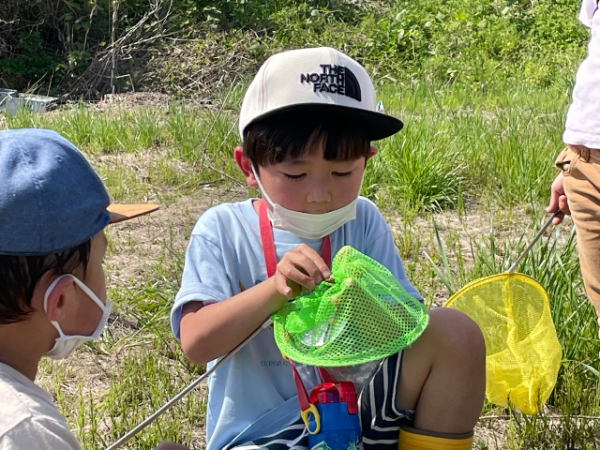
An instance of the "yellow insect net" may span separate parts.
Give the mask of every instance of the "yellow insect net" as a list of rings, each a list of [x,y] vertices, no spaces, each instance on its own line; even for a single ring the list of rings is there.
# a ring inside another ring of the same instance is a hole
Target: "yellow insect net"
[[[445,306],[462,311],[474,320],[482,330],[485,339],[487,355],[486,368],[486,394],[490,402],[506,407],[510,405],[526,414],[535,414],[550,395],[556,383],[562,355],[561,348],[552,319],[549,298],[544,288],[534,279],[518,273],[505,273],[473,281],[451,297]]]

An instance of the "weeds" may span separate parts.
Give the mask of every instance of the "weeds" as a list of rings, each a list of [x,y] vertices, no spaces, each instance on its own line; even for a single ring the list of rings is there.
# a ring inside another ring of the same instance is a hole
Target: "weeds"
[[[384,83],[415,80],[463,86],[474,91],[484,89],[492,80],[511,86],[515,82],[545,87],[563,79],[583,57],[587,34],[575,19],[581,2],[574,0],[501,0],[483,3],[478,0],[451,0],[435,3],[430,0],[400,0],[392,2],[317,0],[298,2],[290,0],[158,0],[152,4],[138,0],[121,0],[118,9],[117,36],[122,35],[153,8],[155,21],[144,24],[145,38],[138,45],[145,51],[134,53],[135,61],[118,61],[117,87],[126,90],[169,90],[175,94],[204,92],[212,97],[214,86],[236,74],[248,75],[273,52],[300,47],[329,46],[342,50],[362,63]],[[7,0],[0,7],[0,13],[15,20],[0,27],[0,41],[6,43],[0,50],[0,76],[19,89],[37,82],[45,90],[63,91],[77,84],[78,78],[106,49],[112,22],[110,4],[59,0],[55,4],[47,1],[35,6],[13,0]],[[105,78],[92,95],[110,92],[109,77]],[[24,34],[22,24],[31,24],[32,31]],[[70,39],[59,39],[66,34]]]
[[[502,99],[495,90],[463,101],[466,92],[462,89],[443,87],[431,90],[428,86],[417,85],[413,90],[383,90],[380,97],[389,113],[401,117],[405,123],[405,129],[394,137],[378,142],[380,153],[369,161],[362,194],[378,201],[385,209],[404,213],[442,210],[452,208],[464,210],[464,195],[509,207],[544,201],[555,170],[551,162],[560,148],[561,111],[565,110],[568,100],[561,92],[525,89]],[[37,116],[23,112],[13,117],[6,116],[8,128],[39,127],[55,129],[101,163],[99,170],[114,197],[120,200],[150,195],[155,188],[161,186],[189,193],[200,185],[242,179],[232,157],[233,148],[240,143],[233,102],[240,101],[238,88],[222,94],[222,102],[210,108],[188,106],[174,101],[167,110],[152,108],[93,110],[80,105],[63,112]],[[143,153],[153,162],[143,170],[132,161],[137,153]]]

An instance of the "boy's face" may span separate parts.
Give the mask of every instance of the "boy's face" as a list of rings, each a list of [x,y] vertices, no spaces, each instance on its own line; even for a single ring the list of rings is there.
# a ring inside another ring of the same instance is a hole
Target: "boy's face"
[[[261,183],[272,201],[290,210],[311,214],[322,214],[344,207],[353,201],[360,192],[366,160],[377,153],[377,149],[371,146],[371,151],[368,157],[345,161],[329,161],[324,159],[322,151],[311,154],[305,154],[297,158],[289,158],[280,163],[257,168]],[[241,146],[235,149],[235,157],[246,178],[248,186],[259,187],[252,172],[250,161],[243,156]]]

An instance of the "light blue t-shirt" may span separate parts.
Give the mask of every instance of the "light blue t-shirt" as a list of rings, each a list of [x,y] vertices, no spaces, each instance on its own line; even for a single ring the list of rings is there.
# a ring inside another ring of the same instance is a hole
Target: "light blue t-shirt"
[[[277,432],[301,418],[290,364],[283,359],[274,341],[273,332],[270,328],[264,330],[210,376],[206,423],[207,450],[219,450],[230,444],[238,444]],[[176,338],[180,338],[181,309],[184,304],[191,301],[202,301],[207,304],[225,300],[267,279],[257,215],[250,199],[244,202],[223,204],[209,209],[201,216],[193,230],[186,256],[181,288],[176,297],[171,314],[171,325]],[[349,245],[379,262],[392,272],[411,296],[421,299],[420,295],[407,279],[389,227],[375,205],[366,198],[359,197],[356,218],[330,234],[332,255],[336,254],[343,246]],[[285,230],[273,229],[275,245],[279,259],[287,252],[304,243],[319,253],[322,239],[305,239]],[[312,368],[301,367],[301,374],[308,390],[319,382]],[[212,367],[217,361],[213,361],[207,366]]]

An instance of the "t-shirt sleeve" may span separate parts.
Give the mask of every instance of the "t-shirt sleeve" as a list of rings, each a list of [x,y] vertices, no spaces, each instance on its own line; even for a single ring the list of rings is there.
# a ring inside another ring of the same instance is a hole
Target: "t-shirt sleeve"
[[[371,243],[371,253],[369,256],[379,262],[389,270],[401,284],[407,292],[410,295],[422,302],[423,298],[407,278],[403,264],[395,245],[391,229],[389,232],[382,234]]]
[[[180,340],[180,324],[182,307],[187,303],[193,301],[200,301],[206,304],[221,301],[229,298],[233,295],[222,250],[217,244],[209,240],[203,234],[193,233],[186,254],[181,286],[171,312],[171,327],[176,338]]]
[[[410,295],[422,302],[423,298],[407,278],[403,263],[394,242],[392,231],[382,215],[377,208],[372,202],[369,201],[364,203],[364,210],[367,220],[366,226],[367,240],[366,250],[368,256],[377,261],[388,269],[396,278],[408,293]]]
[[[20,422],[0,437],[0,450],[46,450],[50,449],[55,450],[82,450],[76,438],[65,424],[47,417],[30,417]]]

